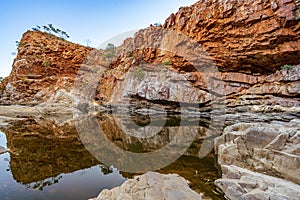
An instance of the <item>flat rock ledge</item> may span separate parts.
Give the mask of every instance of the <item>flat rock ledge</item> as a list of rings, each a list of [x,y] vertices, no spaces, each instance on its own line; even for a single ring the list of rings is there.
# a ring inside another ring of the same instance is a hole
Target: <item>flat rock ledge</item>
[[[101,192],[98,197],[90,200],[154,200],[180,200],[185,199],[198,200],[202,199],[202,195],[197,193],[189,188],[188,181],[176,174],[169,174],[165,175],[155,172],[147,172],[147,173],[125,181],[122,185],[109,190],[106,189]]]
[[[253,200],[300,200],[300,186],[292,182],[279,178],[274,177],[259,173],[253,172],[249,170],[233,165],[221,165],[223,174],[221,179],[215,180],[215,185],[221,189],[225,193],[225,197],[228,199]]]
[[[215,180],[215,185],[225,193],[225,198],[233,200],[238,199],[247,200],[300,200],[300,172],[299,168],[300,164],[300,120],[296,117],[288,122],[272,120],[272,122],[250,123],[239,123],[228,126],[224,129],[222,136],[215,139],[215,151],[218,155],[218,162],[221,166],[222,170],[222,179]]]

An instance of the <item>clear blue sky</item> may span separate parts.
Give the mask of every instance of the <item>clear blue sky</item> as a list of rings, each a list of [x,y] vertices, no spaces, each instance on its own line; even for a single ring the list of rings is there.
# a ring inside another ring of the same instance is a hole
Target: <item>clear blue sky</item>
[[[92,42],[92,46],[96,47],[112,37],[121,33],[146,27],[153,23],[159,22],[163,23],[166,18],[172,13],[176,13],[179,7],[193,4],[197,0],[131,0],[127,1],[123,0],[25,0],[4,0],[0,2],[0,69],[0,76],[4,77],[9,75],[14,57],[11,53],[16,51],[15,41],[19,41],[23,33],[37,25],[46,25],[50,23],[56,27],[65,31],[71,36],[69,40],[77,43],[84,44],[84,41],[88,39]]]

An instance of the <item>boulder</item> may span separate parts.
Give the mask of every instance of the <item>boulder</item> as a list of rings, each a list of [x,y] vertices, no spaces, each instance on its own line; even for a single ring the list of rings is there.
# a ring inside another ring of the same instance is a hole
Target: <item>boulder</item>
[[[98,197],[90,200],[124,200],[122,199],[131,200],[151,200],[155,199],[160,200],[171,200],[194,199],[192,200],[202,199],[202,195],[197,193],[189,188],[188,183],[185,179],[175,174],[162,175],[156,172],[148,172],[142,175],[138,176],[137,175],[134,179],[130,179],[124,182],[121,186],[108,190],[106,189],[101,192]]]

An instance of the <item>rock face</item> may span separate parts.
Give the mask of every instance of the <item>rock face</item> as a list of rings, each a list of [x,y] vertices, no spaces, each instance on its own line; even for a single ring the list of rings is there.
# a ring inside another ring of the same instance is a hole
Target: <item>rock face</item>
[[[53,95],[64,89],[67,93],[73,85],[74,79],[78,70],[82,65],[89,54],[93,49],[69,42],[47,33],[32,31],[27,31],[23,35],[18,48],[18,54],[14,61],[11,74],[1,83],[0,90],[2,94],[0,102],[2,104],[36,104],[47,101]],[[92,64],[100,62],[96,60]]]
[[[215,140],[216,153],[218,154],[218,162],[222,167],[223,177],[214,183],[223,190],[226,196],[230,199],[235,199],[239,196],[242,199],[298,199],[300,196],[299,188],[300,180],[300,172],[298,168],[300,162],[299,133],[300,135],[299,119],[293,119],[288,123],[284,122],[260,123],[239,123],[226,127],[222,135]]]
[[[291,121],[288,123],[270,123],[272,124],[264,123],[241,123],[226,127],[222,136],[216,139],[216,153],[218,153],[218,160],[221,165],[235,165],[262,173],[268,173],[294,182],[300,185],[300,171],[297,169],[300,164],[300,150],[299,143],[300,133],[299,118]]]
[[[192,6],[181,8],[175,15],[173,14],[165,21],[164,28],[173,29],[181,32],[191,37],[200,43],[213,59],[221,71],[247,71],[265,73],[274,72],[283,65],[288,64],[300,64],[300,22],[300,2],[297,0],[251,0],[243,1],[231,0],[227,1],[219,0],[201,0]]]
[[[289,107],[299,107],[300,83],[300,66],[294,66],[288,69],[283,69],[271,75],[255,75],[239,73],[231,73],[227,72],[215,73],[189,72],[181,73],[175,71],[168,67],[162,70],[156,69],[153,71],[143,70],[143,79],[136,78],[134,74],[139,68],[129,71],[123,79],[119,80],[113,77],[118,69],[114,69],[103,79],[99,89],[98,98],[116,105],[124,105],[134,103],[137,99],[140,103],[142,99],[147,101],[146,105],[151,105],[156,104],[165,105],[164,108],[171,109],[188,106],[193,107],[200,107],[200,111],[214,107],[215,104],[221,103],[227,106],[226,110],[239,109],[242,107],[249,111],[253,106],[262,105]]]
[[[151,27],[138,31],[132,39],[127,39],[124,43],[116,52],[116,56],[109,65],[103,56],[103,52],[68,42],[45,33],[30,31],[24,34],[20,44],[11,75],[1,84],[2,92],[0,100],[0,104],[36,104],[47,101],[62,101],[69,105],[73,98],[72,93],[75,77],[82,73],[94,74],[95,66],[109,66],[113,69],[92,78],[97,84],[100,79],[99,87],[95,89],[95,99],[102,103],[108,103],[123,104],[131,99],[143,99],[154,102],[180,102],[208,107],[216,100],[221,100],[230,106],[266,104],[279,104],[290,107],[299,105],[299,68],[288,66],[283,70],[275,72],[282,66],[287,64],[296,65],[300,63],[299,36],[299,1],[209,1],[200,1],[190,7],[181,8],[176,15],[172,14],[166,21],[163,27]],[[208,74],[211,64],[217,67]]]
[[[109,190],[104,190],[100,193],[98,197],[92,200],[113,200],[117,199],[140,200],[150,200],[154,199],[161,200],[170,200],[193,199],[200,199],[203,197],[189,188],[187,181],[183,178],[175,174],[164,175],[154,172],[149,172],[141,176],[137,176],[133,179],[129,179],[120,186]]]
[[[145,99],[152,102],[166,103],[181,102],[187,104],[197,104],[207,108],[212,106],[216,102],[222,102],[230,108],[241,106],[245,107],[253,105],[282,105],[286,107],[299,107],[299,67],[295,67],[299,62],[300,45],[299,34],[299,1],[253,1],[201,1],[190,7],[181,8],[178,13],[169,17],[162,28],[158,27],[152,27],[138,31],[132,40],[128,40],[124,45],[125,49],[131,51],[131,58],[127,52],[120,58],[118,63],[101,81],[96,97],[103,102],[111,102],[115,104],[123,104],[132,102],[136,99]],[[217,66],[216,70],[211,65]]]
[[[244,200],[251,199],[268,200],[266,199],[283,200],[295,200],[299,199],[300,195],[300,185],[284,180],[270,176],[258,173],[253,172],[233,165],[223,165],[222,170],[223,174],[222,179],[215,181],[215,184],[224,191],[227,198],[230,199],[239,199]]]

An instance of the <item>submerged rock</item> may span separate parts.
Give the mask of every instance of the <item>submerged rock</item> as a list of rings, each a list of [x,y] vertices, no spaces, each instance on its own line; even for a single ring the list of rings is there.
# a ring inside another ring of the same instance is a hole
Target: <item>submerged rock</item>
[[[202,195],[197,193],[189,188],[188,183],[186,180],[178,175],[174,174],[163,175],[156,172],[146,172],[148,173],[135,177],[134,179],[130,179],[125,182],[120,186],[109,190],[106,189],[101,192],[98,197],[90,200],[114,200],[118,199],[137,200],[154,200],[152,199],[161,200],[171,200],[194,199],[192,200],[202,199]]]
[[[9,152],[9,150],[1,146],[0,147],[0,154],[2,154],[8,152]]]

